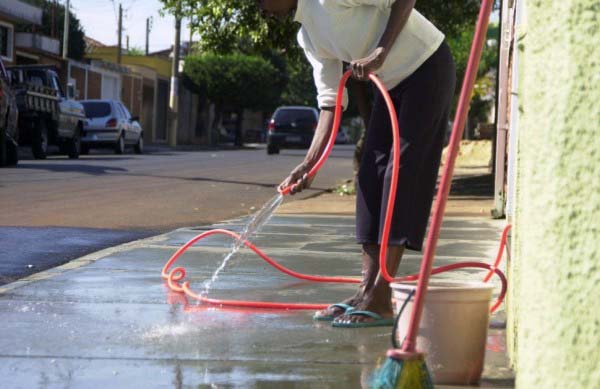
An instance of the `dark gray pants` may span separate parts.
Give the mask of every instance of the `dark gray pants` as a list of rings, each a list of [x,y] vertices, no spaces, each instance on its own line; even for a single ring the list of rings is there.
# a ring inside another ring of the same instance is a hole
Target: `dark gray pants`
[[[401,137],[400,167],[397,192],[389,241],[390,245],[405,246],[410,249],[421,251],[436,185],[441,155],[448,125],[448,118],[456,81],[454,60],[446,43],[442,43],[438,50],[412,74],[389,92],[396,108]],[[388,110],[381,94],[377,90],[372,114],[368,128],[358,178],[356,212],[356,233],[358,244],[379,244],[381,240],[392,173],[393,159],[391,155],[393,141]]]

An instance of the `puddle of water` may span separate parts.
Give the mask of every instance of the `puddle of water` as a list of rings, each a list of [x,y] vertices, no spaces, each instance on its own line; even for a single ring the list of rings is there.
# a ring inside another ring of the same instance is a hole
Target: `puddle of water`
[[[185,322],[164,326],[156,326],[145,332],[141,337],[145,340],[157,340],[163,339],[166,337],[180,337],[188,334],[196,330],[196,327],[186,322]]]
[[[268,222],[283,200],[283,196],[280,193],[268,201],[258,212],[254,214],[250,221],[249,221],[240,235],[240,238],[233,243],[230,252],[225,256],[221,265],[214,273],[210,279],[204,282],[204,288],[202,295],[206,296],[214,283],[218,278],[219,274],[224,270],[232,258],[240,249],[243,245],[243,241],[250,239],[255,234]]]

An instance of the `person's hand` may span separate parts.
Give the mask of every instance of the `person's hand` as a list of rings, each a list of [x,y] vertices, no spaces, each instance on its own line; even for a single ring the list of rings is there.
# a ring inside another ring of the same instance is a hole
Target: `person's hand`
[[[306,163],[302,163],[296,167],[284,181],[278,187],[280,191],[290,186],[291,186],[289,193],[293,195],[300,192],[305,189],[309,188],[314,178],[307,175],[310,170],[310,166]]]
[[[353,77],[361,81],[365,81],[369,79],[369,74],[374,72],[380,68],[383,64],[385,60],[385,51],[382,47],[378,47],[370,54],[366,57],[361,59],[355,60],[350,63],[351,68]]]

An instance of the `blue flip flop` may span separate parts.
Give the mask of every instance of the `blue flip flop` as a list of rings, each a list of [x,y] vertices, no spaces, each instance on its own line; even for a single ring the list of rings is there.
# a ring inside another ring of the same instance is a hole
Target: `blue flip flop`
[[[363,316],[375,319],[363,322],[354,322],[332,321],[332,327],[341,328],[364,328],[371,327],[390,326],[394,326],[394,318],[384,318],[380,315],[376,313],[369,311],[358,310],[354,310],[345,313],[349,316]]]
[[[353,310],[355,308],[348,304],[344,303],[337,303],[330,305],[327,309],[334,307],[342,309],[346,313]],[[314,315],[313,316],[313,320],[318,321],[332,321],[336,318],[332,315],[320,316]]]

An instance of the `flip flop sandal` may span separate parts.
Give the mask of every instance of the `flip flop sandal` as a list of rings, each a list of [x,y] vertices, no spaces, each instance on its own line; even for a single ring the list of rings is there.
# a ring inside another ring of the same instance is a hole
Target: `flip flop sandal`
[[[329,306],[327,309],[334,307],[335,308],[339,308],[345,311],[343,313],[347,313],[355,309],[351,305],[344,303],[337,303]],[[326,315],[320,316],[316,314],[314,315],[313,316],[313,320],[318,321],[332,321],[336,318],[332,315]]]
[[[332,323],[332,327],[341,328],[366,328],[370,327],[393,326],[394,324],[394,318],[384,318],[380,315],[376,313],[369,311],[357,310],[353,310],[345,314],[351,316],[362,316],[371,318],[375,320],[371,320],[362,322],[349,322],[334,320]]]

